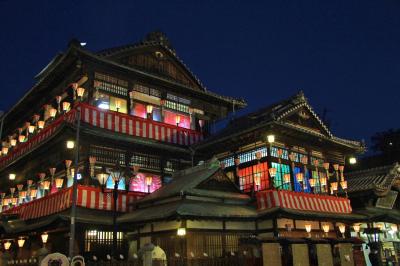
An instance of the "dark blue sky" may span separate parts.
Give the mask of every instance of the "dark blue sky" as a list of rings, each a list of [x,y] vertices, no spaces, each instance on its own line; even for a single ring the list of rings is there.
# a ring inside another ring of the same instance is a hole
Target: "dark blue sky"
[[[33,78],[57,52],[65,50],[69,40],[74,37],[88,43],[87,49],[96,50],[138,41],[150,31],[160,29],[168,35],[178,54],[210,90],[227,95],[246,98],[249,104],[248,110],[253,110],[292,95],[302,88],[317,112],[321,113],[323,108],[328,108],[334,134],[353,139],[368,139],[374,132],[399,127],[398,108],[400,100],[400,4],[399,0],[289,1],[117,1],[34,1],[0,0],[0,71],[1,89],[0,108],[7,111],[34,83]]]

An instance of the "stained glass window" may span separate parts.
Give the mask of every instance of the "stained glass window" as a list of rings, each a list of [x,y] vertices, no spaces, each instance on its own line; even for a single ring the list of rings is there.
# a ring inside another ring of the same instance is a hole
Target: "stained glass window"
[[[290,167],[289,165],[272,162],[272,167],[277,169],[275,178],[274,179],[274,187],[286,190],[291,190],[291,184],[289,183],[284,183],[284,178],[282,177],[286,174],[290,174]]]
[[[268,189],[269,185],[268,167],[266,162],[263,163],[260,163],[255,165],[240,169],[239,169],[238,173],[239,177],[239,185],[241,190],[245,192],[249,192],[252,191],[253,186],[256,191]]]

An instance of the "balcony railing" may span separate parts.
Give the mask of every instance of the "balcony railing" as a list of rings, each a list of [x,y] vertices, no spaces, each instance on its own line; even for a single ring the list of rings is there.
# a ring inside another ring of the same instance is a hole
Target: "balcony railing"
[[[29,136],[28,140],[24,143],[20,143],[9,151],[8,154],[0,158],[0,169],[6,166],[26,153],[29,152],[47,140],[60,128],[63,123],[74,123],[76,112],[78,105],[81,109],[81,121],[95,127],[135,137],[145,138],[177,145],[192,145],[202,140],[203,138],[200,132],[171,125],[128,115],[112,111],[104,110],[98,108],[84,103],[79,103],[67,113],[60,116],[53,121],[48,123],[46,127],[34,135]]]
[[[299,192],[295,192],[282,190],[269,190],[267,191],[263,191],[257,192],[257,207],[259,211],[275,208],[283,208],[304,211],[326,212],[329,213],[351,213],[352,209],[350,204],[350,200],[346,198],[337,197],[333,196],[312,194]]]
[[[38,218],[60,212],[71,207],[72,201],[72,187],[70,187],[29,202],[21,204],[2,211],[3,214],[17,214],[21,219],[26,220]],[[78,185],[78,189],[77,206],[85,208],[109,211],[111,211],[113,207],[113,200],[112,193],[103,193],[100,188],[91,187]],[[136,192],[126,192],[120,191],[117,203],[117,212],[125,212],[130,211],[131,203],[143,197],[146,193]]]

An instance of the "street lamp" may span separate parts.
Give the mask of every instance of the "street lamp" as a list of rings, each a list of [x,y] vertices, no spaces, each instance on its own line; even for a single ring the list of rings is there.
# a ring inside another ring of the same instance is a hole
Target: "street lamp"
[[[4,241],[4,248],[6,251],[10,249],[11,245],[11,243],[8,239],[5,243]]]
[[[18,239],[17,244],[18,242],[18,247],[21,248],[24,246],[25,240],[25,239],[21,237],[22,238]]]
[[[117,204],[119,195],[118,190],[119,183],[127,177],[130,173],[129,168],[122,167],[117,159],[115,166],[112,168],[110,174],[103,166],[100,173],[96,175],[97,178],[101,186],[103,193],[111,193],[105,190],[107,181],[111,177],[114,182],[114,186],[112,190],[113,196],[113,239],[112,254],[115,259],[118,252],[116,252],[117,248],[117,226],[116,222],[117,214]]]
[[[47,234],[49,233],[43,232],[45,233],[41,234],[41,239],[44,245],[45,244],[46,244],[48,240],[49,235]]]

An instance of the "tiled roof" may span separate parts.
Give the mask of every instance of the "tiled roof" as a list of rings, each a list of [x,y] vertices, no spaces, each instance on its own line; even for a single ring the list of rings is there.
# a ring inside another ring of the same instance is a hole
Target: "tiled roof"
[[[378,192],[383,193],[389,190],[393,184],[396,179],[400,177],[400,167],[398,163],[397,164],[363,170],[347,173],[346,177],[348,182],[348,192],[350,193],[371,190]]]
[[[236,134],[241,134],[267,125],[270,123],[274,123],[282,125],[282,126],[294,128],[301,131],[334,141],[335,142],[363,149],[364,145],[358,141],[348,140],[340,138],[334,136],[309,104],[302,91],[289,98],[256,111],[237,118],[231,121],[226,127],[216,134],[207,139],[203,142],[196,145],[200,147],[209,145],[214,142],[219,142],[224,138],[228,138]],[[302,108],[306,108],[315,119],[323,131],[319,132],[304,127],[300,127],[284,122],[283,118]]]

